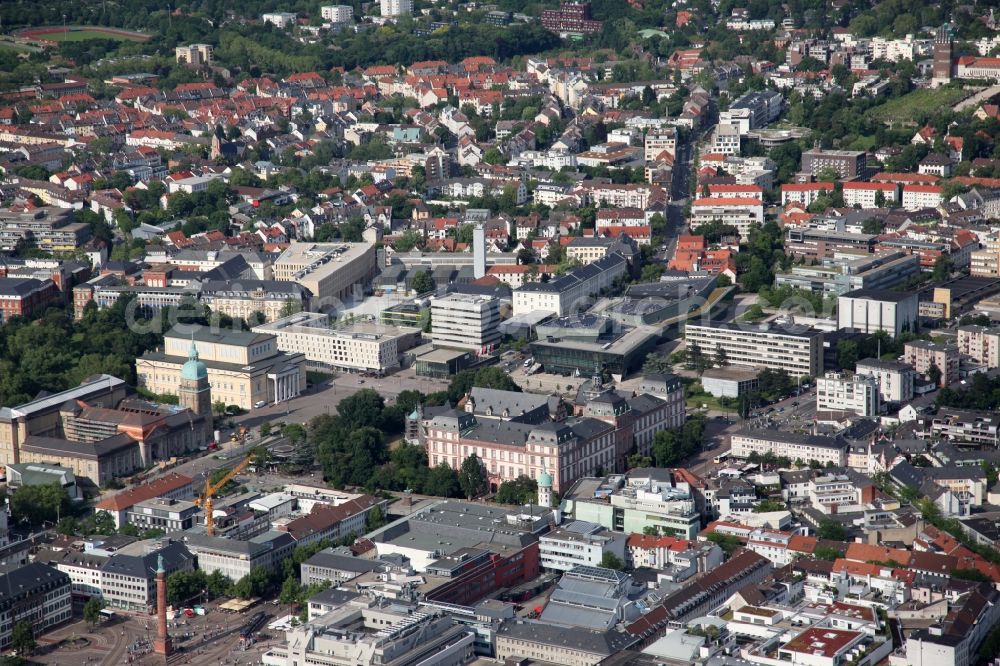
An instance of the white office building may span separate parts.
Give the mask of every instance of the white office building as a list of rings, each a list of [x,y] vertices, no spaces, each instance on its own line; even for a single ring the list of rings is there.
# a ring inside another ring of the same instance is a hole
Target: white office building
[[[331,326],[327,315],[320,313],[297,313],[270,323],[255,327],[254,332],[276,335],[278,349],[288,353],[303,354],[310,363],[330,368],[358,372],[372,372],[381,373],[400,366],[400,354],[419,343],[421,332],[418,328],[389,326],[367,322],[355,322],[335,328]]]
[[[329,5],[321,7],[321,17],[326,21],[333,24],[338,24],[349,23],[353,21],[353,7],[349,5]]]
[[[395,17],[412,14],[413,8],[413,4],[412,0],[380,0],[380,8],[382,17]]]
[[[625,534],[608,531],[600,525],[584,521],[573,521],[540,537],[539,542],[539,554],[541,567],[550,571],[568,571],[578,566],[600,566],[605,554],[612,554],[624,563],[627,538]]]
[[[856,375],[866,375],[874,377],[879,387],[879,395],[882,402],[904,403],[913,400],[916,371],[910,366],[904,363],[883,361],[878,359],[870,358],[859,361],[856,365]]]
[[[817,379],[817,392],[816,403],[818,412],[849,412],[866,417],[878,415],[880,404],[880,397],[878,380],[870,375],[856,375],[850,378],[842,373],[828,372],[822,377]]]
[[[280,12],[274,13],[266,13],[262,15],[262,22],[272,24],[278,28],[283,29],[291,25],[294,25],[296,21],[296,16],[294,13]]]
[[[731,436],[731,455],[738,458],[746,458],[755,452],[759,455],[770,453],[777,457],[785,457],[793,462],[800,460],[807,463],[814,460],[822,465],[829,463],[838,466],[845,466],[848,446],[847,441],[839,437],[830,437],[767,428],[742,430]]]
[[[485,353],[500,342],[501,335],[499,328],[500,319],[499,308],[499,300],[492,296],[453,293],[442,297],[436,297],[431,300],[431,320],[432,326],[431,337],[436,346],[451,348],[472,350],[478,353]]]
[[[793,378],[817,376],[823,369],[823,335],[821,331],[808,329],[802,331],[772,327],[768,325],[752,326],[702,325],[688,323],[685,328],[685,340],[687,347],[697,346],[707,358],[714,359],[722,349],[730,365],[760,368],[783,369]]]
[[[871,334],[881,330],[894,337],[905,331],[915,331],[918,326],[918,294],[914,291],[905,292],[871,289],[861,289],[846,293],[838,297],[838,329],[852,329],[859,332]]]

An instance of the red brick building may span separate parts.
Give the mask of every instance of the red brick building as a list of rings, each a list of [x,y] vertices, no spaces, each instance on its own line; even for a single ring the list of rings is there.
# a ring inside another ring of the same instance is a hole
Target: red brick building
[[[0,322],[5,322],[14,317],[30,317],[51,305],[61,301],[61,292],[53,280],[40,280],[32,278],[0,278]]]

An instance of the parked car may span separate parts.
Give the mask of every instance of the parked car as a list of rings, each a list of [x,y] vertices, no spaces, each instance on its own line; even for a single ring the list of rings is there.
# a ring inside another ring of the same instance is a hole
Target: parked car
[[[259,409],[267,406],[267,401],[259,401],[254,404],[254,408]]]

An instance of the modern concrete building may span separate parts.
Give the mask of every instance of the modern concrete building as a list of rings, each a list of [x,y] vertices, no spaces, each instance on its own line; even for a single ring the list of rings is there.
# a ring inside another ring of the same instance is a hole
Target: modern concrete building
[[[260,659],[265,666],[298,666],[302,664],[324,664],[328,666],[376,666],[384,663],[399,666],[463,666],[474,659],[474,634],[443,611],[410,604],[359,597],[346,602],[344,606],[288,631],[284,642],[264,653]]]
[[[569,571],[579,566],[599,567],[606,553],[625,563],[625,548],[627,537],[624,533],[611,532],[600,525],[577,520],[555,529],[539,538],[539,554],[541,568],[552,571]]]
[[[851,179],[866,176],[866,153],[862,151],[828,150],[813,148],[802,153],[801,160],[801,172],[816,176],[828,169],[832,169],[842,179]]]
[[[278,350],[290,355],[302,355],[309,364],[339,370],[382,373],[399,367],[401,354],[419,344],[422,332],[417,328],[391,326],[358,321],[339,327],[332,327],[328,316],[321,313],[298,313],[267,324],[254,327],[253,332],[276,336]]]
[[[705,325],[688,323],[685,327],[685,341],[688,348],[696,346],[709,358],[715,358],[720,348],[724,351],[730,365],[760,368],[783,369],[793,378],[817,376],[823,370],[823,335],[822,331],[785,329],[768,325],[729,326],[725,325]]]
[[[563,494],[561,507],[566,517],[598,524],[607,529],[627,533],[643,533],[646,528],[656,529],[663,534],[676,535],[683,539],[694,539],[701,527],[701,515],[689,484],[682,478],[669,470],[656,470],[664,473],[661,477],[627,479],[621,475],[582,478]]]
[[[712,368],[706,369],[701,378],[703,389],[708,393],[716,397],[723,397],[736,398],[756,390],[759,386],[759,372],[753,369],[724,367],[725,368]]]
[[[192,332],[176,328],[164,334],[164,350],[147,352],[135,361],[139,386],[157,394],[178,394],[181,383],[181,370],[188,357],[192,339],[201,362],[206,366],[213,400],[236,405],[243,409],[252,409],[259,403],[280,402],[297,396],[306,387],[305,368],[305,355],[298,353],[279,352],[276,335],[254,332],[232,331],[213,331],[206,327],[199,327]]]
[[[916,373],[913,367],[904,363],[883,361],[878,359],[871,358],[858,361],[855,370],[856,375],[867,375],[875,378],[879,388],[881,402],[896,403],[904,403],[913,399]]]
[[[905,331],[915,332],[918,328],[918,294],[912,291],[904,292],[870,289],[860,289],[843,294],[838,297],[838,329],[852,329],[859,332],[872,334],[878,331],[884,331],[894,337]]]
[[[191,528],[200,512],[195,502],[159,497],[134,504],[128,511],[126,519],[127,523],[136,527],[142,532],[152,529],[160,529],[167,533],[182,531]]]
[[[107,606],[135,612],[150,613],[156,608],[156,595],[155,574],[161,557],[168,575],[178,571],[190,571],[194,569],[194,558],[183,543],[164,538],[157,540],[147,540],[135,542],[116,551],[101,567],[101,597]]]
[[[880,410],[880,396],[878,380],[870,375],[857,375],[850,377],[842,373],[830,372],[817,379],[816,412],[850,412],[863,417],[876,417]]]
[[[372,279],[376,272],[376,258],[374,245],[367,243],[327,243],[293,242],[276,260],[274,266],[274,279],[295,282],[308,289],[312,295],[311,308],[320,311],[335,308],[340,303],[356,296]]]
[[[436,346],[455,349],[472,350],[476,355],[490,352],[499,344],[501,337],[499,328],[500,320],[500,300],[493,296],[456,293],[451,293],[440,297],[431,297],[431,338]]]

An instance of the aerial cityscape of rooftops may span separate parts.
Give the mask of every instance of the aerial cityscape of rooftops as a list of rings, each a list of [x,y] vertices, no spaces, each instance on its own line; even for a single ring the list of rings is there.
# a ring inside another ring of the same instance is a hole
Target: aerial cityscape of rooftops
[[[539,666],[1000,666],[1000,8],[995,0],[356,0],[49,0],[0,3],[0,665]]]

